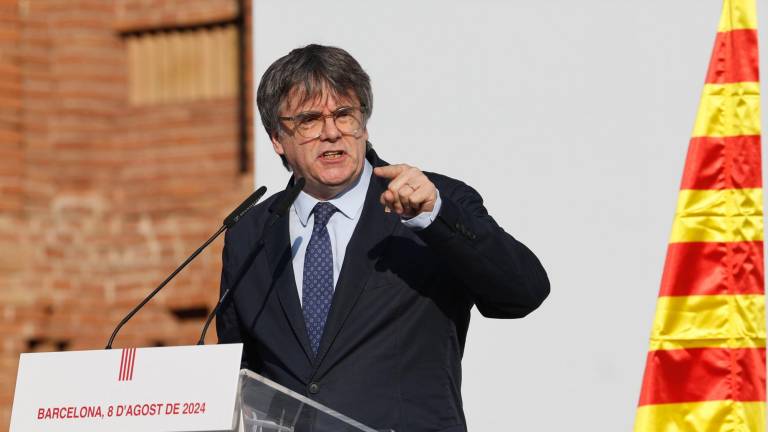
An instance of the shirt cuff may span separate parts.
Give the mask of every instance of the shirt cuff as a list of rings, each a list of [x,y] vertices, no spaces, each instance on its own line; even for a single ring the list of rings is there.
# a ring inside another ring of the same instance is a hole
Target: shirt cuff
[[[412,218],[408,219],[401,219],[401,222],[408,228],[412,230],[417,231],[427,228],[436,218],[441,208],[442,202],[440,195],[439,190],[436,190],[437,198],[433,210],[430,212],[423,212]]]

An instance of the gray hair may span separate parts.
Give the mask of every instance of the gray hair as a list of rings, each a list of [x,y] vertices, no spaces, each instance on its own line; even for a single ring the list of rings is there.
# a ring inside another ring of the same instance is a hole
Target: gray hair
[[[257,91],[257,104],[262,122],[270,138],[280,133],[281,125],[279,118],[279,111],[291,93],[298,90],[298,104],[302,104],[318,96],[322,96],[324,91],[329,91],[336,96],[356,95],[363,109],[364,124],[371,117],[373,99],[369,76],[349,53],[341,48],[313,44],[300,48],[294,49],[290,53],[274,62],[263,75]],[[284,165],[289,168],[285,157],[281,155]]]

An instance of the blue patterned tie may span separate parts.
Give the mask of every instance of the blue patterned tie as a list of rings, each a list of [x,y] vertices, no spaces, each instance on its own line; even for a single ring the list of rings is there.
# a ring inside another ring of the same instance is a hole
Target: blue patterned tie
[[[333,295],[334,284],[333,279],[333,259],[330,238],[326,225],[330,218],[338,209],[331,204],[326,202],[318,202],[313,209],[314,217],[314,223],[312,235],[307,247],[304,260],[302,298],[303,313],[312,350],[316,355],[318,350]]]

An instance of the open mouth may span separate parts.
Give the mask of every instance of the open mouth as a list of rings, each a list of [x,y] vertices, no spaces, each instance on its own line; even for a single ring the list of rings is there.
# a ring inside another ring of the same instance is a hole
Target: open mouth
[[[326,160],[333,160],[338,159],[342,157],[344,153],[342,150],[335,150],[333,151],[329,151],[323,152],[320,156],[321,159]]]

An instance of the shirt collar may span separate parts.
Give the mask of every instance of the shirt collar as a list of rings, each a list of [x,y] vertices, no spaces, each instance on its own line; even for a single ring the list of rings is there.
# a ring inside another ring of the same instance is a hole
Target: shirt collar
[[[370,163],[365,159],[362,173],[352,186],[326,202],[333,204],[345,217],[351,220],[356,218],[365,200],[373,169]],[[315,205],[321,201],[302,191],[294,202],[293,208],[300,221],[302,226],[306,226],[310,215]]]

